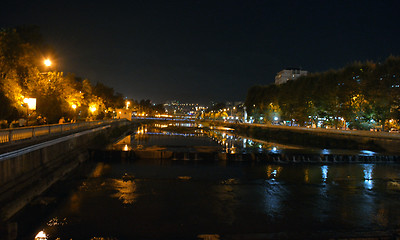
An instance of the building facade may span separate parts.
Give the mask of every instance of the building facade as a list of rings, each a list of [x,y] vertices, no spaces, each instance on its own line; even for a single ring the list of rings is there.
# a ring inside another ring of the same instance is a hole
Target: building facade
[[[294,80],[300,77],[300,76],[307,75],[308,73],[308,72],[299,68],[287,68],[277,73],[276,77],[275,78],[275,83],[276,85],[283,84],[290,80]]]

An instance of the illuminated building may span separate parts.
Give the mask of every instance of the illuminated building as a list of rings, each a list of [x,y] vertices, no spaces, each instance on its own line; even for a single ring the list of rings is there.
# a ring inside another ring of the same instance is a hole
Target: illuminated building
[[[299,68],[287,68],[283,70],[279,72],[278,72],[275,78],[275,83],[276,85],[283,84],[290,80],[295,80],[301,76],[304,76],[308,74],[308,72]]]

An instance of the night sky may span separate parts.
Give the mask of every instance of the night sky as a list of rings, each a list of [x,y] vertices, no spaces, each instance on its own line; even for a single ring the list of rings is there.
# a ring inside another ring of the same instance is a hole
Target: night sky
[[[217,0],[209,1],[150,1],[22,1],[14,0],[0,5],[0,25],[6,28],[26,24],[39,26],[45,39],[56,51],[57,70],[74,73],[78,76],[89,79],[93,83],[102,82],[131,99],[150,99],[157,103],[173,100],[203,103],[233,101],[244,101],[248,88],[254,85],[272,84],[276,73],[286,67],[299,67],[312,72],[340,68],[354,61],[383,61],[391,54],[400,56],[400,1],[286,1],[282,0],[268,1],[221,1]]]

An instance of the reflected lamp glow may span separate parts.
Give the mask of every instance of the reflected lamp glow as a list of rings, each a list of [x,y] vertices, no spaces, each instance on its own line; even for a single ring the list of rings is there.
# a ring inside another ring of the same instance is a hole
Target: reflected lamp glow
[[[267,174],[268,178],[271,178],[271,180],[275,180],[275,179],[280,173],[282,171],[282,167],[273,168],[272,166],[268,166],[267,169]]]
[[[364,180],[364,185],[366,189],[371,190],[373,187],[373,180]]]
[[[304,180],[307,184],[309,181],[309,169],[305,169],[304,176]]]
[[[323,181],[325,182],[328,176],[328,166],[326,165],[322,166],[321,165],[322,177]]]
[[[363,169],[364,175],[364,179],[367,180],[372,180],[372,176],[374,165],[370,164],[365,164],[363,165],[364,171]]]
[[[375,165],[369,164],[365,164],[363,165],[364,171],[363,169],[364,175],[364,184],[365,188],[369,189],[370,191],[373,187],[373,182],[372,177],[374,166]]]

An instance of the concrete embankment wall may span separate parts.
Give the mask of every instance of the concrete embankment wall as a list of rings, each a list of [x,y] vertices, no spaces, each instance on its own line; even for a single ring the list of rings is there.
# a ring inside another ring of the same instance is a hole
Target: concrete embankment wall
[[[13,154],[0,160],[0,223],[7,220],[35,198],[46,190],[54,183],[58,181],[84,161],[89,158],[88,148],[94,145],[105,144],[109,138],[114,134],[119,134],[128,126],[121,126],[121,123],[104,126],[78,133],[62,137],[46,142],[40,144],[34,145],[29,148],[21,149],[22,153]]]
[[[227,127],[234,128],[238,134],[261,140],[270,141],[274,141],[278,143],[317,147],[322,148],[352,149],[369,150],[379,152],[383,152],[391,154],[400,154],[400,134],[396,133],[380,132],[359,131],[324,129],[313,129],[297,127],[256,124],[238,124],[215,122],[214,125],[221,125]]]

